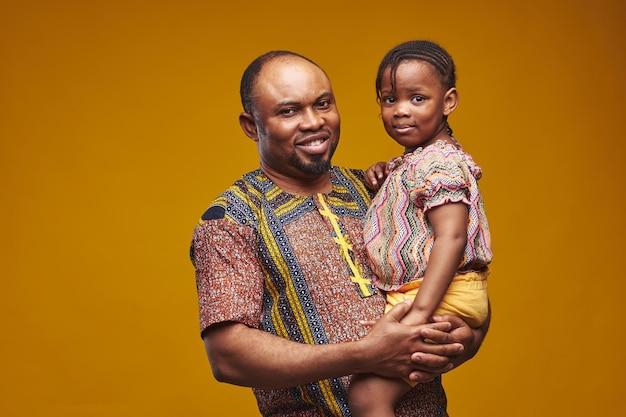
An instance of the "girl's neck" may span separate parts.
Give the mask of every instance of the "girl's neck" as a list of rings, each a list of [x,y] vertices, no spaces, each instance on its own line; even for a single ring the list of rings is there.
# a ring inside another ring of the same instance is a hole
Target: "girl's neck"
[[[411,153],[417,149],[426,147],[436,143],[440,141],[457,146],[458,147],[458,143],[448,132],[447,123],[443,123],[431,139],[420,145],[413,147],[405,148],[405,154]]]

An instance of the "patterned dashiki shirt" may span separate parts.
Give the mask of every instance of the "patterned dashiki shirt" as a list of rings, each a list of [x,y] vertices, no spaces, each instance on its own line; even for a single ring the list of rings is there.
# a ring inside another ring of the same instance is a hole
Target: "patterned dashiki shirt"
[[[363,222],[371,197],[364,185],[362,171],[333,167],[330,173],[333,186],[331,193],[308,196],[295,196],[281,190],[259,170],[246,174],[217,198],[204,214],[193,235],[191,258],[195,266],[199,305],[200,329],[203,333],[213,324],[228,321],[239,322],[300,343],[315,344],[337,343],[358,340],[368,331],[357,322],[381,317],[386,299],[370,282],[372,275],[362,238]],[[346,387],[350,376],[319,381],[288,389],[253,389],[262,416],[293,417],[349,416]],[[396,416],[446,417],[446,397],[439,378],[431,383],[420,384],[399,402]]]
[[[430,209],[451,202],[464,202],[469,208],[468,238],[465,252],[459,267],[459,272],[480,271],[492,261],[490,234],[483,201],[477,182],[482,176],[482,169],[475,164],[471,156],[456,146],[442,141],[438,141],[433,144],[406,154],[389,162],[390,173],[374,198],[365,219],[364,239],[376,276],[373,280],[376,286],[386,291],[394,290],[411,281],[423,277],[434,240],[434,233],[425,213]]]

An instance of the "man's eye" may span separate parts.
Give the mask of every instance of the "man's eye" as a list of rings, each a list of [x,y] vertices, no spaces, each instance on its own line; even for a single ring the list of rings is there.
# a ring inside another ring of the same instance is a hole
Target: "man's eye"
[[[325,108],[330,106],[330,101],[328,100],[321,100],[323,101],[318,102],[318,107]]]
[[[291,115],[296,112],[295,111],[295,110],[291,108],[285,108],[287,109],[283,109],[279,112],[283,115]]]

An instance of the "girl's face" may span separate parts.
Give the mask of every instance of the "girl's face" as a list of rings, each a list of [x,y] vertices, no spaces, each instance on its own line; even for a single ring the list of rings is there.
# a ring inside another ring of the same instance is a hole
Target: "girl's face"
[[[395,77],[395,90],[392,92],[391,79],[391,70],[388,66],[383,73],[381,83],[381,114],[386,132],[400,144],[404,146],[406,152],[410,152],[419,147],[425,147],[440,139],[450,142],[450,138],[447,133],[445,117],[449,115],[455,109],[458,99],[456,88],[445,90],[438,73],[431,64],[418,60],[408,60],[400,63],[397,67]]]

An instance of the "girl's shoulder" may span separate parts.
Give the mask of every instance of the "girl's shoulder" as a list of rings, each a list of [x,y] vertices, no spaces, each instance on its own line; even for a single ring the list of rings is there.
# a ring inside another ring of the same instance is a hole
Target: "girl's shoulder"
[[[423,148],[419,148],[412,152],[405,155],[405,161],[414,164],[427,165],[441,163],[447,164],[451,163],[456,165],[465,161],[465,152],[456,145],[442,141],[438,141]]]
[[[419,171],[425,175],[428,173],[445,171],[456,172],[462,171],[470,174],[477,179],[482,176],[482,170],[474,161],[471,155],[466,152],[457,144],[440,141],[423,148],[419,148],[415,151],[406,155],[407,159],[404,162],[408,164],[407,168]]]

